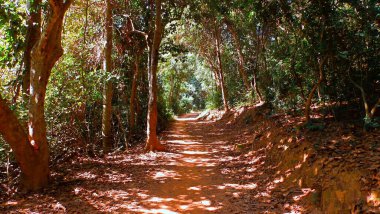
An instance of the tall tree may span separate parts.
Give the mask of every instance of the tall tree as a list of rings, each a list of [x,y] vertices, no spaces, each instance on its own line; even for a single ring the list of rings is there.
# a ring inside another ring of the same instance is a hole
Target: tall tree
[[[235,48],[238,56],[238,69],[241,76],[243,80],[244,85],[248,91],[250,89],[250,85],[248,79],[248,77],[246,71],[244,67],[245,65],[245,61],[244,56],[242,52],[241,45],[238,33],[234,25],[231,21],[226,18],[224,18],[224,22],[227,26],[228,31],[229,31],[235,44]]]
[[[7,143],[9,143],[22,170],[21,183],[26,190],[37,190],[47,185],[49,178],[49,148],[46,133],[46,123],[44,117],[44,107],[46,90],[51,71],[55,64],[62,55],[63,51],[61,40],[64,16],[73,0],[49,0],[49,11],[47,16],[47,22],[41,35],[37,40],[32,50],[31,55],[30,89],[29,110],[28,133],[26,133],[15,115],[10,109],[4,100],[0,96],[0,123],[1,121],[0,131]]]
[[[225,84],[223,69],[222,61],[221,56],[221,30],[219,26],[217,25],[215,28],[215,47],[216,57],[218,69],[217,68],[218,74],[218,78],[220,82],[220,84],[222,95],[223,102],[224,108],[225,111],[229,111],[228,98],[228,92],[226,87]]]
[[[103,107],[102,126],[103,148],[104,153],[108,153],[112,148],[112,129],[111,125],[112,113],[112,104],[113,90],[113,86],[111,78],[107,78],[104,88],[103,93]],[[104,51],[105,58],[104,61],[104,69],[108,74],[112,74],[112,50],[113,42],[112,44],[113,36],[113,26],[112,9],[113,5],[112,4],[112,0],[106,0],[106,20],[105,24],[106,36],[106,43]]]
[[[150,50],[148,76],[149,82],[149,101],[148,105],[147,128],[147,138],[146,145],[145,149],[149,151],[162,151],[166,149],[159,141],[157,135],[157,119],[158,115],[157,106],[157,75],[159,54],[159,50],[162,39],[163,34],[163,30],[161,6],[161,0],[155,0],[155,25],[153,41]]]
[[[142,51],[137,51],[136,55],[135,56],[135,65],[133,78],[132,82],[131,93],[129,111],[130,111],[129,124],[130,129],[129,138],[131,139],[132,135],[133,136],[136,126],[135,122],[136,118],[135,114],[136,112],[135,107],[136,109],[136,101],[137,91],[138,81],[140,74],[140,70],[139,66],[140,62],[140,56]]]

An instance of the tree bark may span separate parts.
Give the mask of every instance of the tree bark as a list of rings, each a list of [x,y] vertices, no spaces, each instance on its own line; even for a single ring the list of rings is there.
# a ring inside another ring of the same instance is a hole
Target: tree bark
[[[374,115],[375,115],[376,111],[380,104],[380,99],[379,97],[377,101],[371,109],[367,101],[366,94],[362,86],[361,86],[357,83],[351,79],[350,74],[348,74],[351,82],[353,83],[353,85],[359,89],[361,93],[361,95],[363,102],[365,113],[366,116],[365,117],[369,119],[373,119]]]
[[[27,0],[27,15],[28,13],[27,22],[27,30],[26,39],[25,43],[26,45],[23,58],[24,63],[23,80],[22,89],[23,87],[23,98],[25,102],[28,102],[30,82],[31,59],[31,53],[34,46],[40,38],[41,34],[40,30],[41,28],[41,0]]]
[[[49,172],[49,149],[46,134],[46,124],[44,116],[44,107],[46,90],[51,71],[55,64],[63,54],[63,50],[61,42],[64,16],[73,0],[59,1],[50,0],[49,3],[51,11],[50,11],[47,24],[40,38],[36,43],[32,51],[31,63],[30,84],[29,117],[28,125],[29,141],[31,146],[33,147],[36,167],[33,169],[33,173],[28,175],[24,180],[24,184],[27,189],[35,190],[45,186],[48,184]]]
[[[253,90],[256,94],[258,98],[260,103],[264,101],[263,97],[258,86],[257,81],[257,69],[255,68],[253,72],[253,77],[251,83]]]
[[[319,65],[319,78],[317,82],[318,83],[315,83],[312,89],[309,94],[308,98],[305,103],[305,117],[306,121],[304,122],[309,123],[310,121],[310,113],[312,100],[314,95],[316,91],[320,86],[322,82],[324,77],[323,72],[323,67],[327,58],[326,56],[322,59],[320,60]]]
[[[216,27],[215,34],[215,40],[216,50],[218,69],[218,75],[220,83],[220,86],[222,94],[224,109],[226,112],[229,111],[228,98],[228,94],[227,90],[225,86],[224,78],[223,69],[221,58],[220,44],[221,42],[221,33],[219,27]]]
[[[113,86],[111,78],[107,78],[103,92],[103,103],[102,126],[103,148],[103,152],[106,153],[110,152],[112,148],[112,129],[111,125],[112,113],[112,108]],[[106,73],[111,74],[112,72],[112,47],[113,31],[112,4],[112,0],[106,0],[106,43],[105,50],[104,69]]]
[[[87,39],[87,35],[88,21],[88,14],[89,4],[89,0],[86,0],[85,7],[85,20],[83,34],[83,44],[86,44],[87,42],[86,37]]]
[[[30,83],[28,134],[24,131],[17,118],[0,96],[0,131],[6,142],[10,145],[14,152],[17,161],[20,165],[22,171],[21,182],[22,187],[27,191],[32,190],[32,191],[40,189],[44,187],[48,184],[49,176],[49,149],[46,134],[46,125],[44,117],[44,106],[46,89],[52,68],[63,53],[61,42],[64,15],[73,0],[59,1],[49,0],[50,10],[48,14],[47,23],[42,33],[33,46],[30,56]]]
[[[150,63],[148,76],[149,82],[149,101],[148,105],[147,128],[147,138],[145,150],[149,151],[162,151],[166,149],[159,141],[157,137],[157,119],[158,115],[157,106],[157,76],[158,64],[159,50],[162,38],[163,30],[162,19],[161,14],[161,0],[155,0],[156,12],[155,17],[155,26],[153,42],[152,47],[150,50]]]
[[[45,154],[39,151],[34,149],[30,143],[28,136],[16,116],[11,110],[6,103],[0,96],[0,133],[3,137],[5,141],[9,144],[21,169],[21,185],[23,189],[30,190],[37,190],[42,187],[46,185],[48,181],[48,169],[46,165],[46,159]]]
[[[255,56],[256,64],[253,69],[253,77],[251,81],[251,85],[253,89],[252,93],[257,93],[256,94],[259,100],[259,102],[263,102],[264,100],[264,99],[260,90],[257,83],[257,75],[259,68],[259,56],[261,52],[262,48],[261,47],[261,40],[258,33],[255,33],[256,37],[257,44],[256,47],[256,51]],[[253,95],[254,98],[254,94]]]
[[[245,68],[244,69],[245,61],[244,56],[242,52],[241,47],[240,41],[238,35],[234,26],[229,20],[225,19],[224,20],[225,24],[226,22],[227,28],[231,34],[234,42],[235,44],[236,51],[238,55],[238,64],[239,72],[243,80],[244,85],[248,91],[251,87],[249,83],[247,74]],[[253,90],[255,89],[253,88],[252,88]]]
[[[135,69],[132,84],[131,93],[129,110],[130,114],[129,121],[130,132],[129,134],[129,138],[130,140],[135,130],[136,114],[136,109],[135,111],[136,105],[135,106],[136,101],[137,89],[138,81],[140,73],[139,65],[140,63],[140,53],[137,53],[135,57]]]

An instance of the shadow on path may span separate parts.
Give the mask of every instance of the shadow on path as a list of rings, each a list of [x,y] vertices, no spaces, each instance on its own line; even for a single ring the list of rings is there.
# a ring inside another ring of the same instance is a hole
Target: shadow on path
[[[162,141],[169,146],[171,152],[164,153],[132,154],[122,154],[110,156],[104,159],[78,159],[59,172],[54,172],[57,182],[44,194],[37,194],[24,198],[3,203],[0,211],[12,213],[32,212],[63,213],[104,213],[108,212],[117,213],[234,213],[252,213],[254,210],[249,191],[257,187],[256,183],[245,183],[233,182],[227,173],[222,174],[219,165],[220,161],[228,161],[227,152],[232,148],[221,136],[227,134],[220,130],[211,122],[199,121],[195,119],[198,114],[188,114],[180,117],[170,125],[168,130],[162,134]]]

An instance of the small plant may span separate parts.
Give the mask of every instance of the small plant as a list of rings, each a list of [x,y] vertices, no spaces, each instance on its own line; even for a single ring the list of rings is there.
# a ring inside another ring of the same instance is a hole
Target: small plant
[[[380,123],[379,118],[375,118],[365,117],[364,120],[364,129],[367,131],[369,131],[380,127]]]

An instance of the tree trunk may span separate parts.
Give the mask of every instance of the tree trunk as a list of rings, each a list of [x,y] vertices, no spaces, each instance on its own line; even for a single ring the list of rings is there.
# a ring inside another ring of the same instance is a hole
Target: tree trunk
[[[163,30],[161,12],[161,0],[155,0],[156,11],[155,18],[155,28],[153,42],[152,47],[150,51],[150,63],[148,76],[149,82],[149,101],[148,105],[147,126],[147,140],[145,149],[148,151],[162,151],[166,149],[159,141],[157,137],[157,119],[158,115],[157,106],[157,74],[158,66],[159,48],[161,43]]]
[[[248,91],[250,88],[250,87],[247,74],[245,68],[244,69],[245,61],[244,57],[242,53],[240,41],[237,33],[236,30],[233,25],[229,20],[225,19],[224,23],[225,22],[229,31],[231,34],[234,41],[236,50],[238,55],[238,64],[239,72],[243,80],[244,85]],[[253,87],[252,89],[254,89]]]
[[[251,92],[256,93],[256,94],[259,100],[259,102],[263,102],[264,100],[257,83],[257,75],[259,68],[259,56],[261,52],[261,41],[259,36],[258,33],[254,33],[256,34],[257,47],[256,45],[256,64],[253,69],[253,77],[251,83],[251,87],[252,85],[253,91]],[[253,96],[254,98],[254,95]]]
[[[85,7],[85,20],[83,34],[83,44],[85,44],[86,46],[87,40],[86,41],[87,36],[88,20],[88,14],[89,4],[89,0],[86,0]]]
[[[129,139],[131,139],[135,129],[135,124],[136,118],[135,120],[136,109],[135,111],[136,106],[135,104],[136,102],[137,88],[140,71],[139,69],[140,57],[140,53],[138,53],[136,54],[135,63],[135,68],[132,85],[131,92],[130,103],[129,110],[130,114],[129,121],[130,132],[129,135]]]
[[[48,182],[49,169],[48,169],[46,157],[46,152],[41,152],[43,151],[33,149],[32,145],[31,145],[27,134],[19,122],[16,116],[10,109],[4,100],[0,96],[0,133],[4,139],[10,146],[21,169],[21,185],[23,189],[28,190],[37,190],[40,188],[45,186]]]
[[[251,83],[253,90],[256,94],[258,97],[260,103],[264,101],[263,97],[259,89],[257,82],[257,69],[254,69],[253,74],[252,82]]]
[[[224,107],[225,112],[229,111],[228,98],[228,94],[227,90],[225,86],[224,78],[223,69],[221,58],[220,44],[221,42],[221,33],[219,28],[217,27],[216,26],[215,37],[216,53],[217,57],[218,69],[218,76],[219,78],[222,95]]]
[[[305,103],[305,122],[308,123],[310,122],[310,112],[312,100],[314,95],[316,91],[320,86],[322,82],[324,77],[323,72],[323,67],[327,58],[328,57],[322,57],[324,58],[320,60],[319,65],[319,78],[317,82],[313,87],[310,93],[309,94],[308,98]]]
[[[26,45],[23,58],[24,62],[23,83],[23,99],[27,104],[30,91],[29,92],[30,81],[31,59],[31,53],[34,46],[39,39],[41,35],[40,29],[41,27],[41,0],[27,0],[27,11],[28,15],[27,22],[27,30],[26,39],[25,43]]]
[[[351,82],[353,83],[353,85],[359,89],[361,93],[361,95],[363,102],[365,113],[366,116],[365,117],[371,120],[372,120],[376,112],[376,111],[380,104],[380,99],[379,97],[377,101],[371,109],[367,101],[366,94],[363,87],[361,86],[357,83],[351,79],[350,74],[348,74]]]
[[[46,125],[44,117],[44,106],[46,89],[52,68],[64,52],[61,45],[61,40],[64,15],[72,1],[68,0],[64,2],[60,1],[49,1],[51,11],[47,20],[46,26],[42,34],[35,43],[31,51],[30,60],[30,87],[29,110],[28,135],[23,129],[15,115],[1,98],[0,105],[0,132],[3,136],[6,142],[9,143],[13,151],[22,171],[21,184],[25,190],[37,190],[42,188],[48,184],[49,176],[49,149],[46,134]]]
[[[174,79],[175,79],[174,75],[171,75],[170,80],[170,84],[169,82],[170,88],[169,94],[168,96],[168,100],[169,106],[172,110],[173,108],[173,104],[174,92],[175,88],[174,90],[175,84]]]
[[[106,153],[110,152],[112,148],[112,129],[111,125],[112,113],[112,106],[113,86],[111,78],[107,78],[103,92],[103,103],[102,126],[103,148],[103,152]],[[106,39],[105,56],[104,65],[104,69],[106,73],[111,74],[112,72],[112,49],[113,29],[112,6],[112,0],[106,0]]]
[[[46,90],[51,71],[55,64],[63,54],[63,49],[61,43],[64,16],[72,1],[69,0],[64,3],[60,1],[58,2],[49,1],[50,6],[52,11],[45,29],[34,47],[32,51],[32,61],[31,65],[30,82],[29,118],[28,127],[29,134],[28,138],[34,150],[34,155],[36,166],[33,170],[32,174],[25,178],[25,188],[35,190],[47,185],[49,174],[49,148],[46,133],[46,123],[44,117],[44,107]]]

